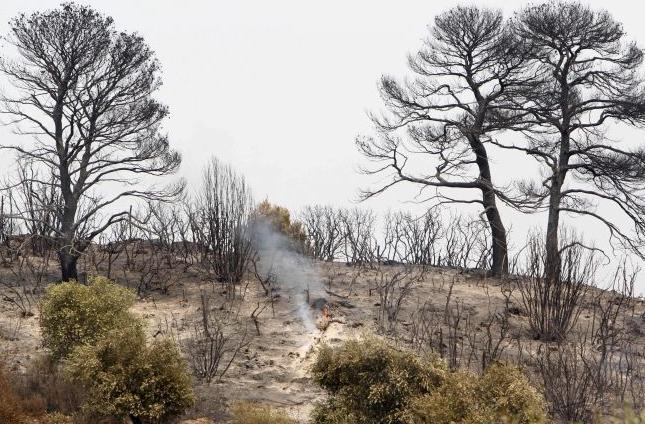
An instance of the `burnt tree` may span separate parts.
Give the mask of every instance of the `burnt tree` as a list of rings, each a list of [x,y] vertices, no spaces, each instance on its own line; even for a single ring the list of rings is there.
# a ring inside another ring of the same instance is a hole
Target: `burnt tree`
[[[403,84],[388,76],[381,78],[380,91],[388,112],[383,116],[372,116],[379,133],[378,137],[359,137],[357,143],[359,150],[376,165],[363,171],[369,174],[391,171],[391,179],[380,187],[363,191],[365,198],[373,196],[401,182],[408,182],[437,190],[431,198],[441,203],[476,203],[481,205],[491,231],[492,259],[492,274],[501,275],[508,273],[508,255],[506,230],[498,209],[498,200],[521,209],[532,206],[524,198],[513,196],[507,189],[495,187],[486,145],[493,131],[505,129],[514,124],[509,114],[501,113],[503,95],[509,95],[519,86],[528,84],[531,78],[523,71],[524,44],[509,30],[500,11],[491,10],[469,6],[454,8],[436,17],[424,46],[417,54],[409,57],[409,66],[416,78]],[[455,191],[468,194],[467,198],[455,196]],[[428,170],[429,162],[434,169]]]
[[[103,15],[86,6],[66,2],[60,8],[16,17],[10,23],[10,32],[6,39],[15,49],[16,56],[11,59],[4,57],[0,63],[0,71],[7,76],[13,87],[2,98],[2,112],[18,133],[33,136],[30,145],[4,145],[2,149],[14,151],[20,160],[35,163],[43,171],[28,178],[39,184],[53,187],[60,196],[60,204],[53,210],[58,224],[54,229],[63,280],[75,279],[77,259],[95,237],[111,225],[128,218],[128,206],[122,201],[128,198],[159,200],[175,195],[182,186],[164,187],[142,187],[144,176],[161,176],[173,173],[181,163],[180,155],[171,149],[167,137],[161,133],[161,124],[168,114],[168,108],[151,97],[160,85],[160,68],[153,52],[139,35],[115,31],[112,18]],[[36,175],[52,175],[51,180]]]
[[[209,160],[202,174],[202,185],[189,207],[188,218],[193,241],[201,248],[201,260],[211,270],[215,280],[224,284],[229,295],[234,296],[234,284],[242,280],[253,254],[253,236],[250,225],[250,220],[254,203],[251,190],[242,174],[213,157]]]
[[[645,149],[642,143],[622,144],[607,136],[608,125],[618,123],[640,125],[645,119],[644,84],[638,74],[643,57],[642,51],[633,43],[628,41],[622,26],[605,11],[596,11],[577,2],[551,2],[528,7],[516,14],[512,24],[516,36],[532,46],[529,59],[525,61],[526,71],[536,76],[537,82],[518,91],[509,99],[511,110],[531,125],[526,144],[497,144],[503,147],[522,150],[533,156],[546,166],[546,178],[538,184],[525,184],[526,193],[538,201],[545,201],[548,218],[545,246],[545,279],[555,281],[561,278],[561,257],[568,246],[559,246],[560,213],[591,217],[601,222],[609,231],[611,241],[617,241],[643,256],[642,248],[645,231]],[[633,232],[619,224],[605,213],[612,209],[625,217],[633,226]]]

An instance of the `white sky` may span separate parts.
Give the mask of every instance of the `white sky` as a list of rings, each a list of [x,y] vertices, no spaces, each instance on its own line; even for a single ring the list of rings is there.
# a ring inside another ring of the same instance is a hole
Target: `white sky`
[[[403,76],[406,71],[406,55],[417,50],[434,16],[451,6],[471,3],[504,8],[507,14],[528,2],[489,0],[485,2],[348,0],[342,1],[265,0],[243,1],[98,0],[82,1],[113,17],[118,29],[139,32],[156,52],[163,67],[164,85],[157,97],[170,107],[171,115],[165,126],[175,147],[182,152],[184,160],[180,173],[193,186],[197,184],[202,166],[212,154],[231,164],[246,176],[258,199],[265,198],[294,210],[313,203],[349,206],[357,199],[357,190],[376,180],[357,173],[358,166],[365,163],[354,147],[354,138],[360,134],[369,134],[371,126],[365,112],[381,110],[376,85],[382,73]],[[630,37],[645,47],[644,7],[634,0],[594,1],[590,5],[607,8],[623,24]],[[503,180],[535,173],[536,163],[521,156],[493,155],[493,171]],[[8,20],[19,13],[56,7],[59,1],[31,0],[0,0],[0,33],[6,34]],[[388,209],[420,208],[402,203],[415,192],[403,187],[365,204],[381,213]],[[546,222],[542,215],[522,216],[503,210],[504,219],[513,223],[516,245],[522,244],[526,229]],[[607,237],[602,227],[578,219],[567,223],[577,224],[589,239]],[[0,127],[0,143],[17,140],[8,128]],[[10,158],[0,158],[0,166],[10,164]],[[632,132],[612,136],[632,137]]]

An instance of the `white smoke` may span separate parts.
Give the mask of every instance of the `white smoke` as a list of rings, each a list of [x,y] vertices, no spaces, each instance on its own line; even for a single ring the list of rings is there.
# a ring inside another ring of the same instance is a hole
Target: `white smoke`
[[[253,225],[253,233],[254,243],[259,259],[257,265],[258,272],[264,276],[272,274],[275,286],[282,295],[289,293],[296,306],[296,313],[302,322],[307,332],[312,332],[316,329],[315,320],[310,302],[318,298],[322,297],[323,291],[321,282],[322,280],[311,259],[298,252],[292,239],[278,231],[265,219],[256,219]]]

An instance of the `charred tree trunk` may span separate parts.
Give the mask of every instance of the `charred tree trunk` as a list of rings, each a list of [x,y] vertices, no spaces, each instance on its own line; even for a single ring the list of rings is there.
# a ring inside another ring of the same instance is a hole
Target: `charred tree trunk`
[[[557,163],[553,164],[553,174],[550,185],[547,230],[545,245],[546,252],[545,265],[545,276],[547,284],[558,282],[561,277],[561,263],[559,239],[559,227],[560,207],[562,200],[562,191],[568,168],[570,145],[570,134],[568,130],[562,130],[560,136],[560,150]],[[568,96],[568,91],[564,82],[562,84],[564,94],[561,101],[561,109],[563,112],[563,119],[562,128],[569,128],[570,122],[570,118],[566,113],[568,104],[566,100]]]
[[[508,254],[506,231],[497,208],[494,195],[490,195],[486,193],[484,195],[484,205],[486,209],[486,215],[491,230],[492,242],[492,257],[491,274],[494,276],[502,276],[507,275],[509,271]],[[486,200],[488,196],[492,199]]]
[[[496,194],[493,187],[492,179],[489,162],[485,146],[477,136],[472,135],[468,137],[470,145],[476,156],[476,162],[479,169],[479,181],[481,185],[482,197],[482,202],[491,232],[492,256],[491,274],[494,276],[502,276],[508,274],[508,253],[506,231],[504,226],[496,204]]]
[[[550,281],[556,281],[560,276],[560,256],[558,251],[559,249],[559,234],[558,230],[559,224],[559,214],[553,212],[553,207],[555,202],[551,199],[547,226],[546,243],[546,250],[545,273],[546,279]]]
[[[132,424],[143,424],[143,421],[138,417],[131,414],[130,413],[129,417]]]
[[[78,259],[78,255],[73,250],[73,246],[71,245],[71,241],[64,241],[62,246],[59,247],[58,255],[61,271],[61,281],[65,282],[68,281],[74,280],[78,281],[77,263]]]
[[[545,277],[548,283],[560,280],[560,272],[561,268],[559,246],[559,222],[561,195],[563,176],[558,173],[553,178],[552,186],[550,190],[548,216],[545,246],[546,257],[544,265],[545,267]]]
[[[67,172],[61,172],[62,192],[62,196],[64,204],[63,209],[63,218],[61,224],[61,236],[59,240],[58,253],[59,261],[61,269],[61,280],[64,282],[72,280],[77,280],[77,262],[80,250],[75,242],[74,225],[77,207],[77,202],[74,198],[69,187]]]

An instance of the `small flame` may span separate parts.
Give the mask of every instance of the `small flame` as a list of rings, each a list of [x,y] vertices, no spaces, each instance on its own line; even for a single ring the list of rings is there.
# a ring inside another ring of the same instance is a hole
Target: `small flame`
[[[321,311],[321,315],[320,318],[317,323],[317,326],[320,331],[325,331],[329,326],[332,320],[332,316],[331,309],[328,304],[326,304],[322,307]]]
[[[330,308],[328,304],[325,304],[322,308],[321,314],[322,312],[323,319],[326,319],[331,320],[332,316]]]

